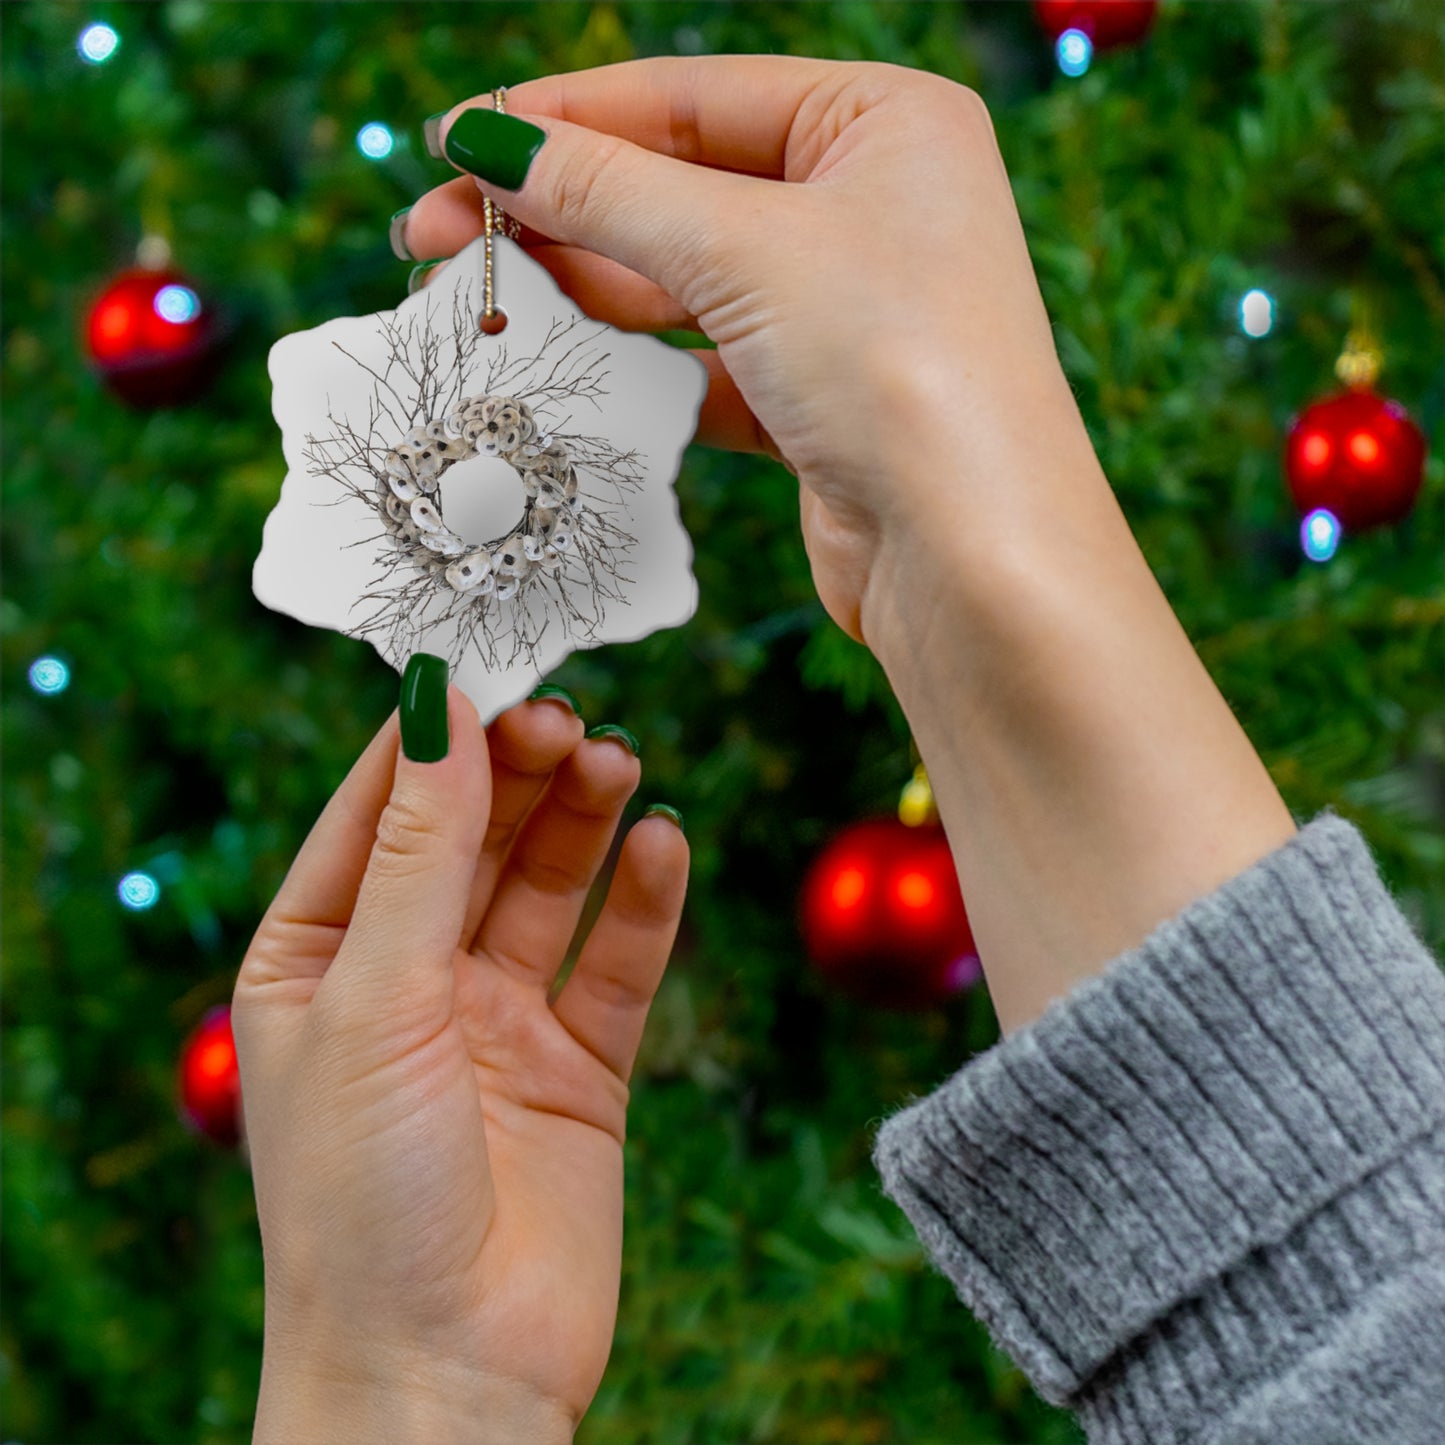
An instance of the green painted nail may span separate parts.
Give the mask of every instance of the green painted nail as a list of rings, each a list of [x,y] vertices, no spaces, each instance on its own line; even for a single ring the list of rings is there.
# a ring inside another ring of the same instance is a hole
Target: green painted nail
[[[574,713],[580,717],[581,713],[580,705],[575,697],[565,689],[557,685],[551,684],[542,684],[537,687],[528,700],[556,699],[564,702]]]
[[[585,733],[586,739],[597,739],[614,738],[624,744],[635,756],[639,755],[639,744],[637,739],[627,728],[614,724],[600,724]]]
[[[413,268],[409,275],[407,290],[409,296],[413,294],[422,286],[421,275],[428,270],[452,258],[441,257],[428,259],[421,262]]]
[[[445,158],[442,148],[440,136],[440,124],[447,112],[443,111],[427,117],[423,123],[423,136],[426,150],[434,158],[440,160]]]
[[[644,813],[644,817],[659,815],[666,817],[675,824],[680,831],[685,833],[683,818],[679,810],[669,805],[656,803],[647,807]]]
[[[389,240],[393,253],[399,260],[412,261],[416,259],[410,253],[405,244],[405,234],[406,218],[411,208],[407,206],[395,212],[389,220]]]
[[[444,657],[418,652],[409,659],[402,681],[400,696],[400,720],[403,751],[408,759],[423,762],[437,761],[445,757],[449,749],[449,734],[447,709],[448,665]]]
[[[522,185],[534,158],[546,138],[546,132],[527,121],[486,108],[472,108],[463,112],[451,126],[445,141],[446,158],[459,167],[504,189],[515,190]]]

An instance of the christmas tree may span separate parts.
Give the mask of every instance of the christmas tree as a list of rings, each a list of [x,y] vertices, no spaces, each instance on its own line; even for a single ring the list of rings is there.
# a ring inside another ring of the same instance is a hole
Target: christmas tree
[[[32,1441],[248,1441],[261,1361],[262,1266],[250,1177],[240,1156],[186,1128],[176,1108],[180,1044],[230,990],[250,935],[325,800],[397,700],[397,678],[369,646],[265,611],[250,594],[251,566],[285,469],[270,409],[267,348],[288,331],[395,306],[408,277],[387,246],[387,217],[453,172],[425,154],[421,119],[498,84],[640,56],[758,51],[879,60],[927,69],[973,87],[989,102],[1065,367],[1109,478],[1170,601],[1299,819],[1330,805],[1362,828],[1405,912],[1435,950],[1445,948],[1445,709],[1441,701],[1442,214],[1439,162],[1445,28],[1429,1],[1329,6],[1290,0],[1163,4],[1146,39],[1112,48],[1045,32],[1028,4],[118,4],[40,0],[3,6],[4,578],[3,1409],[7,1438]],[[913,766],[907,728],[875,661],[828,622],[811,588],[791,477],[764,459],[690,449],[676,490],[696,548],[701,607],[686,627],[572,658],[556,673],[592,722],[620,721],[641,738],[644,803],[663,798],[685,813],[695,864],[683,932],[633,1076],[623,1288],[613,1360],[579,1441],[702,1442],[1066,1442],[1082,1438],[1072,1418],[1041,1403],[935,1272],[868,1162],[876,1121],[995,1042],[998,1027],[982,987],[923,1013],[882,1012],[841,996],[809,965],[796,924],[797,893],[812,858],[850,820],[890,810]],[[1346,336],[1366,332],[1383,360],[1376,389],[1402,404],[1431,444],[1422,492],[1403,520],[1305,549],[1281,462],[1290,419],[1331,390]],[[86,320],[138,254],[167,273],[173,326],[207,316],[208,389],[187,401],[118,395]]]

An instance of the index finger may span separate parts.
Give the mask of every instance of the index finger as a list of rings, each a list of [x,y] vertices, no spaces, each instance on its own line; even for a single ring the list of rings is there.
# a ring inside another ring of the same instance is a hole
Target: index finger
[[[651,151],[687,161],[771,179],[801,179],[801,143],[809,132],[804,113],[809,99],[844,82],[847,65],[801,57],[766,55],[647,58],[534,79],[507,88],[507,107],[510,112],[548,116],[622,138]]]

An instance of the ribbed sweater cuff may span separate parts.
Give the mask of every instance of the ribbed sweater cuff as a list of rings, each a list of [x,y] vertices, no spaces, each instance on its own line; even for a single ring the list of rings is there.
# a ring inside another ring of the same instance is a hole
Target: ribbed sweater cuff
[[[1357,829],[1326,812],[1273,853],[1158,928],[1147,940],[882,1125],[873,1154],[886,1191],[908,1215],[934,1262],[1046,1400],[1078,1406],[1123,1369],[1117,1357],[1151,1358],[1150,1382],[1129,1381],[1137,1419],[1168,1415],[1170,1390],[1192,1390],[1190,1381],[1238,1378],[1242,1360],[1281,1348],[1280,1318],[1301,1343],[1388,1270],[1445,1215],[1445,1201],[1414,1162],[1439,1151],[1445,1104],[1445,977],[1393,902]],[[1402,1209],[1370,1196],[1388,1174]],[[1118,1425],[1111,1438],[1164,1439]]]

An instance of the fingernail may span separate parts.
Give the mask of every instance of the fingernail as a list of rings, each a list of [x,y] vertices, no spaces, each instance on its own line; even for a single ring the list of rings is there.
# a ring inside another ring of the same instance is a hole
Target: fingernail
[[[423,136],[426,149],[433,158],[440,160],[445,158],[442,148],[440,134],[440,124],[447,112],[443,111],[427,117],[423,123]]]
[[[666,817],[675,824],[680,831],[685,833],[683,818],[679,810],[669,805],[656,803],[647,807],[644,813],[644,817],[659,815]]]
[[[614,738],[624,744],[635,756],[639,755],[639,744],[637,739],[627,728],[614,724],[603,724],[594,727],[585,733],[586,739],[599,739]]]
[[[542,684],[537,687],[528,700],[556,699],[564,702],[579,718],[581,714],[580,705],[575,697],[565,689],[559,686],[551,684]]]
[[[450,746],[447,709],[448,663],[440,656],[417,652],[409,660],[402,680],[400,696],[400,721],[403,752],[408,759],[421,762],[437,761],[445,757]]]
[[[424,272],[442,263],[451,258],[432,258],[421,262],[413,268],[409,275],[407,289],[408,296],[414,294],[423,284],[421,278]]]
[[[392,251],[399,260],[413,261],[417,258],[412,256],[406,246],[404,237],[407,217],[411,208],[407,206],[395,212],[389,220],[389,239]]]
[[[445,143],[446,158],[462,169],[505,189],[516,190],[522,185],[534,158],[546,138],[546,133],[540,128],[519,118],[483,108],[471,108],[461,114],[448,131]]]

